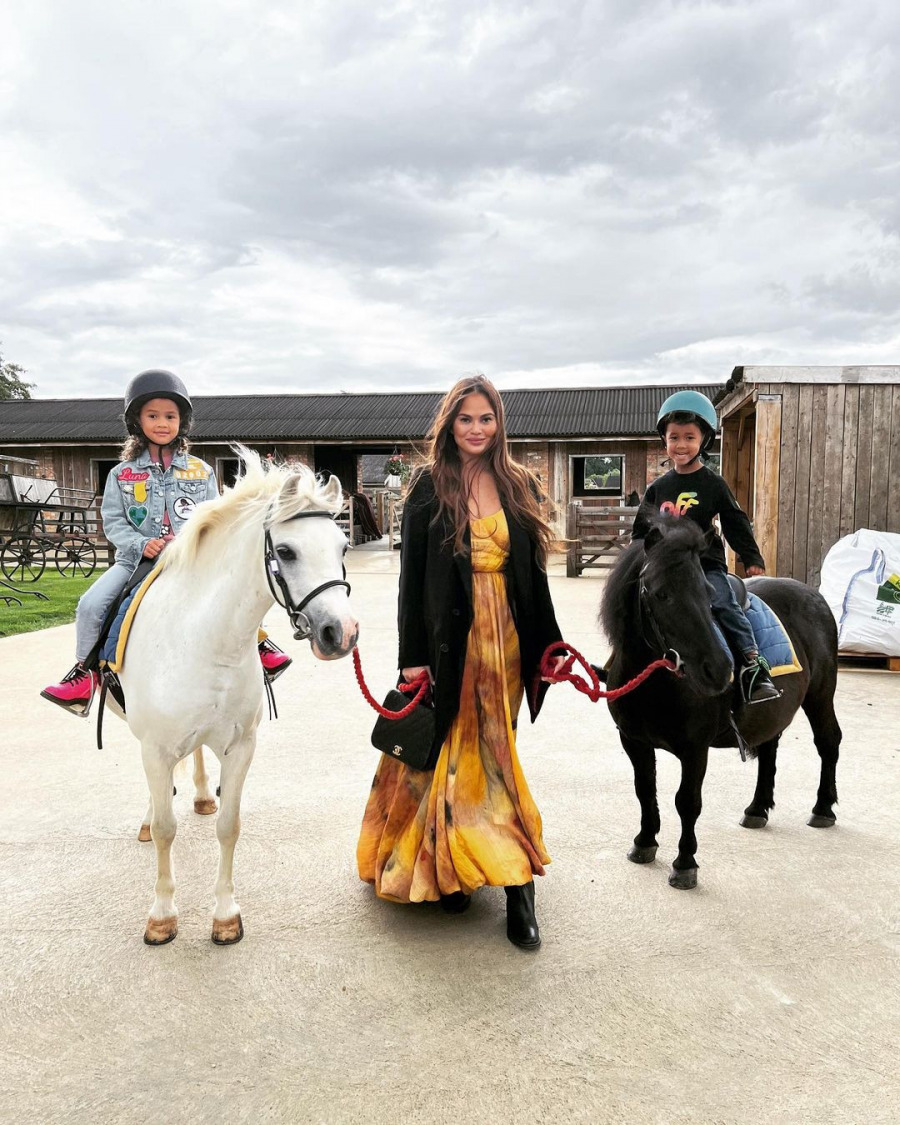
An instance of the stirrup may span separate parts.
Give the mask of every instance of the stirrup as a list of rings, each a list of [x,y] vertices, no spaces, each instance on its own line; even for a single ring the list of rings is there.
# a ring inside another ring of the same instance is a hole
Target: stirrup
[[[77,717],[87,719],[89,716],[98,685],[98,681],[94,672],[86,668],[81,663],[76,663],[71,670],[62,677],[61,684],[76,678],[79,672],[90,677],[91,691],[86,701],[75,700],[70,702],[63,700],[51,694],[45,689],[40,692],[40,697],[46,699],[55,704],[65,711]]]

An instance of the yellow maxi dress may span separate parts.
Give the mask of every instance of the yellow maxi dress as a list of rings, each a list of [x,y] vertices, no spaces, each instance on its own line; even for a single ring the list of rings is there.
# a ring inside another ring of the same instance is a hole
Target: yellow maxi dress
[[[470,520],[474,618],[468,640],[459,711],[449,730],[433,772],[415,771],[384,755],[380,760],[365,812],[357,850],[359,877],[374,884],[379,897],[400,902],[437,901],[441,895],[462,891],[467,894],[484,885],[520,885],[528,882],[551,861],[543,846],[541,818],[528,789],[517,755],[513,725],[523,697],[518,638],[508,603],[504,570],[509,554],[509,533],[503,510],[490,517]]]

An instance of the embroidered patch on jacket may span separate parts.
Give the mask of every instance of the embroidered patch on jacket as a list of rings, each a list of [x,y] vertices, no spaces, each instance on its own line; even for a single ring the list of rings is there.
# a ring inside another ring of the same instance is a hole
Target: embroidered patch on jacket
[[[149,471],[136,472],[129,467],[125,467],[117,476],[117,480],[121,483],[128,483],[145,482],[149,479],[150,475]]]
[[[210,475],[210,469],[204,462],[197,458],[189,456],[186,469],[177,469],[174,473],[174,478],[180,480],[208,480]]]

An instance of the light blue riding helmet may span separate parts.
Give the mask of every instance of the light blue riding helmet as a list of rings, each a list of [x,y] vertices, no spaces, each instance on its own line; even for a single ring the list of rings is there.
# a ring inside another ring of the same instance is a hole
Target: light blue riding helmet
[[[694,416],[704,434],[701,448],[705,449],[714,440],[718,427],[718,421],[716,411],[710,400],[701,392],[690,390],[683,390],[670,395],[662,404],[657,415],[657,430],[662,440],[665,441],[665,430],[668,416],[675,413],[687,413]]]

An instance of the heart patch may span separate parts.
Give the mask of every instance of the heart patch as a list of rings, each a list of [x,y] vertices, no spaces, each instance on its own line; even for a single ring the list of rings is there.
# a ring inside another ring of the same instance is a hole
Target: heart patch
[[[148,516],[148,509],[144,506],[131,506],[128,510],[128,517],[135,527],[140,527]]]

